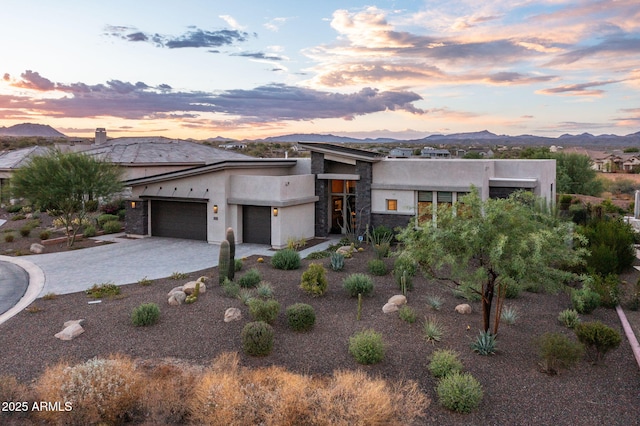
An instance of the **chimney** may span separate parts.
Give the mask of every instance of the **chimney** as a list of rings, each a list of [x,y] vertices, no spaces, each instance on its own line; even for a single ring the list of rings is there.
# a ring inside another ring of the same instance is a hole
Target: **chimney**
[[[95,137],[95,145],[101,145],[106,143],[107,142],[107,138],[106,129],[104,128],[96,128]]]

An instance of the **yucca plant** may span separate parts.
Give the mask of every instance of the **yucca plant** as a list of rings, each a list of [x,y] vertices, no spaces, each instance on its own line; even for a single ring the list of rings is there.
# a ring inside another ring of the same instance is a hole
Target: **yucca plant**
[[[444,332],[443,326],[439,320],[435,317],[427,317],[423,325],[423,332],[425,339],[429,342],[434,344],[442,339]]]
[[[518,318],[519,314],[518,315],[518,310],[514,307],[508,306],[510,307],[504,307],[502,310],[501,317],[501,321],[509,325],[511,325],[515,324],[515,323]]]
[[[442,306],[443,302],[442,298],[438,296],[428,296],[427,299],[427,303],[431,308],[435,310],[439,310]]]
[[[476,339],[472,344],[473,351],[485,356],[495,354],[496,346],[496,336],[489,331],[480,331],[480,333]]]

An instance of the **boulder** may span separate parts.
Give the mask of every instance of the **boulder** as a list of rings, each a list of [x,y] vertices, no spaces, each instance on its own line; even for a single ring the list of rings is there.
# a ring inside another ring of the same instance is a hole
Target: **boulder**
[[[68,341],[73,339],[83,333],[84,331],[83,327],[79,324],[74,322],[70,325],[65,327],[61,332],[55,334],[55,337],[61,340]]]
[[[191,281],[184,284],[183,289],[182,291],[186,293],[187,295],[191,295],[195,290],[197,284],[201,285],[200,286],[199,290],[200,294],[205,293],[206,291],[206,286],[204,282],[197,280],[199,281]]]
[[[243,317],[242,316],[240,309],[236,308],[228,308],[225,312],[224,318],[224,322],[229,322],[239,320]]]
[[[84,325],[85,321],[85,319],[81,319],[77,320],[70,320],[65,322],[64,325],[65,328],[70,326],[74,324],[77,324],[81,326]]]
[[[399,310],[398,305],[397,305],[393,303],[387,303],[383,306],[382,310],[384,314],[389,313],[396,312]]]
[[[206,282],[208,279],[208,277],[204,276],[199,277],[196,281],[200,281],[202,283]]]
[[[167,296],[170,297],[174,292],[179,291],[183,291],[183,286],[177,286],[179,287],[175,287],[167,293]]]
[[[45,248],[45,246],[41,244],[37,243],[33,243],[30,247],[30,252],[34,254],[40,254],[44,252]]]
[[[168,303],[173,306],[180,305],[184,303],[187,297],[186,293],[182,291],[175,291],[169,296]]]
[[[472,313],[472,309],[470,305],[468,304],[460,304],[455,307],[455,311],[461,314],[470,314]]]
[[[395,305],[399,306],[403,305],[407,303],[407,298],[403,295],[394,295],[390,299],[389,298],[387,303],[395,304]]]
[[[354,246],[352,245],[348,246],[344,246],[340,247],[336,250],[336,253],[342,254],[345,258],[349,258],[352,257],[352,254],[354,250]]]

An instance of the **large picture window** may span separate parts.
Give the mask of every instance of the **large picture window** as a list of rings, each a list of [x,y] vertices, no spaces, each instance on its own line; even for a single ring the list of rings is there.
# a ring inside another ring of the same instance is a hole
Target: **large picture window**
[[[433,217],[433,191],[418,191],[418,203],[417,216],[418,224],[424,223],[428,221],[432,221]]]

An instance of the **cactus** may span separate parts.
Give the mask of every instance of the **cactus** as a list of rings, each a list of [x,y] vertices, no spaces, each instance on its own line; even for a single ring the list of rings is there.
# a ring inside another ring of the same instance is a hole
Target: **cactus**
[[[337,253],[333,252],[331,256],[330,261],[331,269],[335,271],[339,271],[343,269],[345,260],[345,258],[341,253]]]
[[[229,244],[229,262],[230,266],[228,276],[231,281],[235,280],[234,279],[235,273],[235,238],[233,228],[229,227],[226,232],[226,239]]]
[[[219,258],[218,266],[219,276],[219,283],[222,284],[224,283],[225,279],[229,279],[230,263],[230,246],[227,240],[223,240],[220,245]]]

